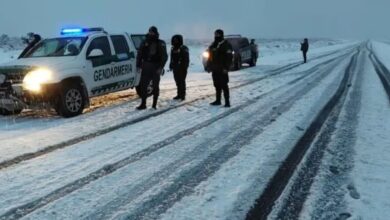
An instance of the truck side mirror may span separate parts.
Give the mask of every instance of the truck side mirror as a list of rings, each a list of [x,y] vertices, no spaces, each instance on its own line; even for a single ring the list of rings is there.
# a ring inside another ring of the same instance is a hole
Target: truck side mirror
[[[104,54],[102,50],[100,49],[94,49],[87,55],[87,59],[91,59],[100,57],[104,56]]]
[[[130,52],[129,57],[131,59],[135,59],[136,57],[135,58],[135,54],[132,50],[132,52]]]

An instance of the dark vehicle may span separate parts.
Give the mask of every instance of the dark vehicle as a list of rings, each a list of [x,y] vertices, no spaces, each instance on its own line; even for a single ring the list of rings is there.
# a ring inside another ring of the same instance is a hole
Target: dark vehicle
[[[243,63],[249,64],[249,66],[256,66],[257,61],[259,52],[258,53],[258,48],[256,44],[250,44],[249,39],[240,35],[228,35],[224,37],[232,46],[234,51],[233,52],[233,60],[231,68],[231,70],[237,70],[241,69]],[[207,60],[209,59],[209,52],[205,51],[202,56],[204,58],[202,59],[204,67],[206,67]]]

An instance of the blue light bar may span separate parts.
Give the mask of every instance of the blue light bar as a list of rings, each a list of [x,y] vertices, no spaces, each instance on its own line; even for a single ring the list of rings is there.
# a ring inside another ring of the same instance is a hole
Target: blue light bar
[[[88,32],[94,32],[99,31],[104,32],[104,29],[102,28],[64,28],[63,30],[62,28],[61,35],[77,35]]]
[[[83,29],[81,28],[72,28],[70,29],[62,29],[61,34],[61,35],[74,34],[79,34],[83,33]]]

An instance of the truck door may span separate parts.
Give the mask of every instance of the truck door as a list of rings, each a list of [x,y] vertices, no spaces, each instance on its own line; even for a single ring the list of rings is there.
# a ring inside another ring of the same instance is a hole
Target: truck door
[[[92,83],[89,91],[91,96],[95,96],[107,93],[110,89],[111,85],[114,81],[111,72],[114,62],[114,58],[108,38],[105,36],[101,36],[93,39],[89,45],[86,55],[87,63],[86,67],[87,69],[88,77]],[[90,53],[94,50],[100,50],[103,54],[100,56],[93,57],[89,57]]]
[[[240,41],[241,55],[242,61],[246,61],[251,60],[251,51],[249,41],[247,38],[242,38]]]
[[[133,86],[135,80],[136,74],[136,62],[135,51],[131,51],[128,43],[124,35],[111,35],[110,37],[112,41],[114,47],[115,55],[114,54],[115,63],[114,72],[117,73],[115,79],[116,77],[116,81],[115,90],[122,90]]]

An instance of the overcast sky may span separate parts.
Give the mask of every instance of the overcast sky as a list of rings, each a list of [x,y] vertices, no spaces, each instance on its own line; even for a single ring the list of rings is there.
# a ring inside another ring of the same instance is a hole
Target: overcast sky
[[[0,34],[4,33],[14,36],[20,36],[28,32],[35,32],[40,33],[44,36],[56,36],[62,27],[71,26],[80,26],[84,27],[101,26],[110,31],[125,31],[133,33],[145,33],[150,25],[156,25],[164,38],[176,33],[182,33],[188,38],[211,38],[214,28],[223,28],[228,34],[239,33],[252,37],[279,37],[284,38],[299,37],[366,38],[390,38],[390,12],[390,0],[384,0],[143,0],[22,0],[1,0],[0,21]]]

